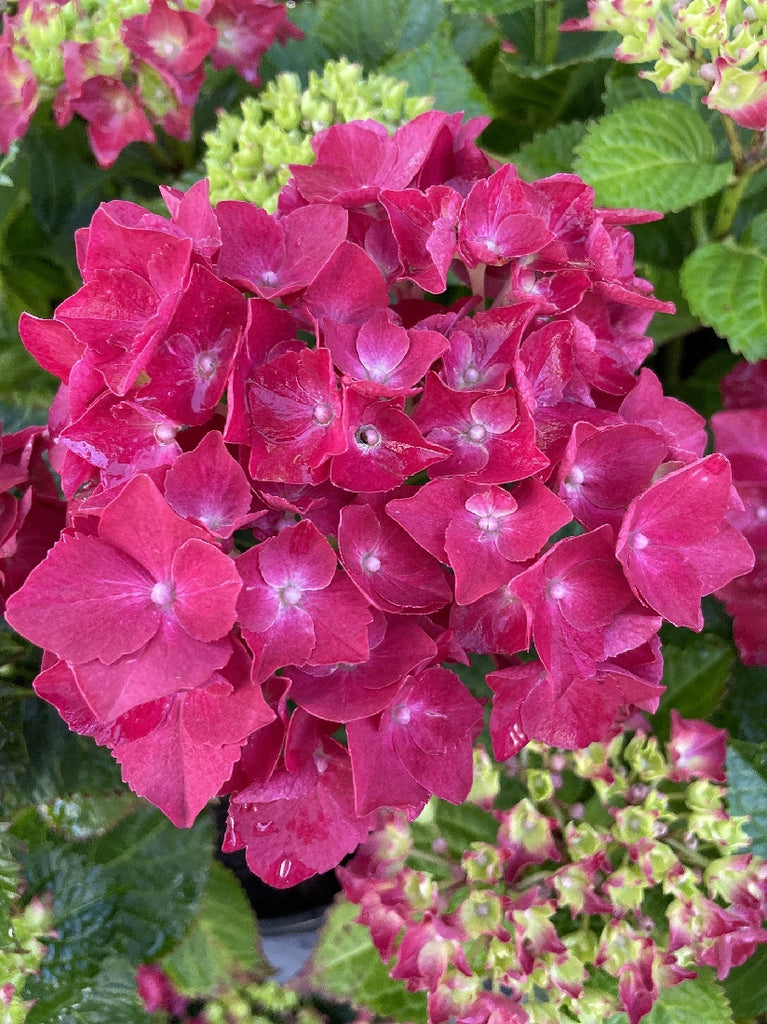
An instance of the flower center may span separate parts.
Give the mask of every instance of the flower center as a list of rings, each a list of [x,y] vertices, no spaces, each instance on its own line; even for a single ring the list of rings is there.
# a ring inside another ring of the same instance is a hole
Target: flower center
[[[646,536],[639,532],[638,532],[631,535],[630,542],[632,548],[636,550],[642,550],[647,547],[650,542]]]
[[[376,555],[371,553],[364,556],[361,563],[363,570],[370,573],[377,573],[381,568],[382,562]]]
[[[200,378],[206,380],[210,380],[214,375],[218,367],[218,360],[214,352],[203,352],[198,354],[196,361],[196,375]]]
[[[557,580],[550,583],[547,590],[549,597],[555,600],[561,600],[567,594],[567,586],[562,582]]]
[[[463,371],[463,381],[468,384],[473,384],[479,381],[480,377],[480,372],[478,368],[472,364]]]
[[[281,589],[280,594],[280,600],[284,605],[293,606],[297,605],[300,601],[302,596],[302,592],[298,587],[289,584]]]
[[[496,532],[499,528],[500,524],[498,518],[495,516],[487,514],[479,517],[477,521],[477,525],[481,531],[488,533]]]
[[[469,440],[475,443],[480,443],[486,440],[488,433],[487,429],[482,424],[474,423],[468,430],[466,435]]]
[[[395,723],[402,725],[407,725],[411,719],[411,712],[409,707],[405,706],[401,706],[394,709],[393,715]]]
[[[357,431],[355,435],[355,442],[363,448],[372,449],[378,447],[383,440],[379,431],[374,425],[363,425]]]
[[[327,426],[334,418],[334,412],[330,404],[326,402],[319,402],[314,406],[312,417],[315,423],[321,426]]]
[[[161,608],[165,609],[171,606],[173,599],[173,593],[170,583],[163,581],[158,581],[153,587],[150,594],[150,598],[152,602]]]
[[[163,445],[171,443],[175,438],[178,428],[174,425],[170,423],[159,423],[155,425],[153,433],[155,438],[158,443]]]

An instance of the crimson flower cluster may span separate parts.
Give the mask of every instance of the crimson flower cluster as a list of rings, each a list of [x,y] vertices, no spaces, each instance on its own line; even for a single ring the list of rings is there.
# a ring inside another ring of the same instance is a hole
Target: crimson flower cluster
[[[704,422],[691,408],[663,395],[657,377],[640,365],[653,345],[644,332],[654,311],[671,312],[634,273],[632,237],[623,225],[656,215],[594,208],[592,190],[571,173],[525,184],[512,165],[495,167],[474,142],[486,122],[432,110],[390,134],[371,120],[332,127],[315,138],[316,163],[294,167],[274,215],[237,200],[210,205],[204,180],[185,193],[163,188],[169,220],[124,200],[103,204],[75,238],[83,285],[46,321],[24,314],[20,327],[28,351],[63,382],[50,414],[51,456],[68,503],[68,527],[6,606],[9,625],[47,652],[35,688],[77,730],[110,747],[131,787],[184,826],[218,793],[230,795],[226,849],[245,848],[253,871],[282,887],[333,866],[365,837],[382,806],[418,814],[431,794],[460,803],[472,784],[472,746],[484,709],[449,666],[481,653],[496,658],[490,724],[497,757],[505,759],[530,740],[580,747],[608,734],[633,707],[654,710],[660,696],[662,620],[701,629],[700,600],[753,567],[752,549],[725,515],[738,502],[723,455],[704,456]]]
[[[47,40],[39,28],[49,23],[60,32],[63,0],[21,0],[14,15],[4,15],[0,47],[0,150],[7,151],[13,141],[24,135],[41,99],[55,88],[53,107],[57,125],[62,128],[77,114],[87,122],[91,148],[100,166],[110,166],[129,142],[155,142],[154,125],[159,125],[171,136],[188,140],[192,115],[204,78],[206,57],[215,69],[234,67],[247,82],[259,85],[258,62],[273,43],[302,35],[287,19],[285,5],[274,0],[203,0],[195,12],[162,0],[152,0],[146,13],[120,19],[119,39],[103,38],[104,25],[89,26],[60,42],[54,35],[51,41],[58,44],[63,82],[34,69],[36,58],[46,66],[51,56],[34,53]]]
[[[5,599],[20,587],[30,572],[44,557],[47,551],[59,537],[66,521],[64,504],[61,500],[56,481],[45,458],[48,445],[47,430],[42,427],[30,427],[0,437],[0,611],[4,607]]]
[[[756,561],[752,571],[738,580],[734,580],[718,593],[733,621],[734,638],[743,662],[750,665],[767,665],[767,638],[763,629],[767,610],[767,361],[754,364],[740,362],[722,381],[724,409],[712,416],[712,428],[717,448],[726,454],[732,466],[734,483],[743,505],[729,513],[730,521],[743,532],[755,551]]]

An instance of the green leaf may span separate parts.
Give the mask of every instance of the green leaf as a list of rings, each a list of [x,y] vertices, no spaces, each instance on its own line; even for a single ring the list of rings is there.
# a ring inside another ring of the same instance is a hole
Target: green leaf
[[[685,261],[681,270],[682,287],[692,311],[708,326],[729,343],[731,349],[754,361],[767,356],[767,254],[760,249],[738,245],[732,242],[712,242],[697,248]]]
[[[117,1024],[149,1024],[152,1019],[143,1008],[136,986],[136,966],[125,958],[108,955],[97,972],[67,1005],[53,1006],[48,1002],[40,1001],[33,1006],[26,1018],[26,1024]],[[28,985],[23,995],[27,996]]]
[[[21,876],[20,864],[14,854],[13,837],[0,828],[0,950],[14,947],[9,933],[10,913],[20,894]]]
[[[36,836],[29,827],[23,833],[31,848],[24,861],[30,893],[52,893],[56,937],[48,942],[49,952],[42,965],[40,975],[27,983],[25,995],[37,999],[36,1022],[69,1022],[87,992],[97,992],[107,956],[119,956],[132,965],[155,958],[180,940],[196,910],[207,880],[211,856],[211,823],[203,817],[191,830],[179,830],[153,808],[143,807],[104,836],[84,843],[64,842],[46,833]]]
[[[756,952],[747,962],[731,971],[723,984],[734,1013],[737,1019],[756,1017],[767,1012],[767,945],[761,945]]]
[[[189,997],[209,996],[234,984],[238,974],[246,973],[252,978],[265,979],[271,971],[261,952],[255,917],[242,888],[236,877],[218,862],[214,861],[198,913],[179,945],[163,958],[162,966],[181,993]]]
[[[750,819],[744,828],[752,840],[752,852],[763,857],[767,857],[767,743],[759,744],[751,744],[740,741],[733,741],[729,748],[727,758],[728,802],[731,813],[735,816],[746,816]]]
[[[101,868],[110,881],[110,891],[119,895],[117,951],[142,960],[155,957],[180,939],[197,909],[209,874],[212,849],[211,820],[203,814],[189,830],[178,829],[153,807],[145,806],[122,822],[108,834],[89,843],[89,860]]]
[[[76,794],[58,797],[37,804],[37,811],[50,830],[65,838],[77,840],[91,839],[107,832],[128,815],[136,810],[139,798],[129,790],[125,789],[119,792],[102,794]]]
[[[674,987],[663,989],[649,1014],[642,1018],[642,1024],[732,1024],[733,1015],[723,988],[716,980],[714,973],[709,969],[703,968],[697,978],[684,981]],[[628,1018],[624,1012],[610,1018],[609,1024],[626,1024]]]
[[[357,906],[340,899],[330,911],[310,966],[309,983],[328,993],[338,996],[354,1005],[367,1007],[375,1014],[413,1024],[425,1024],[427,1017],[425,992],[409,993],[403,982],[392,980],[372,943],[369,930],[353,920],[358,912]]]
[[[763,252],[767,252],[767,210],[764,210],[752,219],[749,223],[741,238],[741,243],[746,247],[753,247]]]
[[[726,345],[721,345],[709,356],[699,362],[695,368],[694,374],[678,383],[674,392],[675,396],[690,405],[706,419],[722,408],[722,398],[720,384],[721,380],[734,366],[736,358]],[[697,344],[706,340],[702,336],[703,332],[699,329],[686,334],[684,343],[688,352],[695,358]]]
[[[601,205],[652,209],[664,212],[680,210],[720,191],[726,183],[732,171],[731,163],[715,163],[715,142],[703,119],[694,111],[680,103],[661,99],[634,100],[590,125],[584,139],[577,148],[575,171],[595,188],[597,202]]]
[[[767,667],[746,667],[739,663],[734,668],[730,681],[726,697],[715,718],[715,724],[728,730],[731,739],[744,741],[754,744],[767,744]]]
[[[501,14],[499,21],[504,37],[513,43],[517,51],[507,58],[517,74],[533,78],[541,77],[556,68],[598,62],[607,66],[607,59],[612,57],[618,38],[612,33],[588,32],[558,32],[558,21],[583,13],[583,5],[576,0],[567,4],[565,11],[561,15],[557,4],[536,0],[531,4],[519,5],[524,8],[509,14]]]
[[[492,113],[489,101],[459,58],[445,28],[418,47],[407,51],[383,65],[382,70],[408,83],[410,92],[415,95],[430,95],[434,97],[434,108],[450,112],[463,111],[469,117]]]
[[[575,147],[582,139],[586,130],[585,122],[572,121],[553,126],[549,129],[536,135],[531,142],[525,144],[510,159],[516,165],[520,175],[528,181],[558,173],[572,171]]]
[[[70,731],[52,706],[36,697],[23,702],[23,747],[16,750],[16,762],[11,766],[17,775],[17,790],[0,794],[0,799],[12,798],[19,802],[38,803],[80,793],[102,793],[122,790],[123,786],[118,767],[105,748],[97,746],[91,738],[76,735]],[[0,747],[0,766],[3,766],[3,749]]]
[[[335,56],[345,55],[351,60],[361,63],[366,70],[377,69],[388,59],[394,56],[400,48],[415,48],[423,44],[443,19],[442,5],[436,0],[327,0],[319,6],[319,15],[314,27],[314,37]]]
[[[718,705],[724,693],[735,654],[731,645],[719,636],[706,632],[698,634],[683,628],[665,627],[663,634],[664,673],[662,682],[666,686],[655,721],[659,734],[667,737],[670,712],[673,707],[685,718],[707,718]]]
[[[542,131],[559,123],[590,118],[600,102],[603,79],[601,68],[590,64],[578,64],[557,68],[538,78],[526,77],[515,72],[516,65],[503,53],[499,53],[494,61],[487,86],[490,99],[498,113],[494,123],[484,132],[483,141],[493,152],[505,154],[510,153]]]

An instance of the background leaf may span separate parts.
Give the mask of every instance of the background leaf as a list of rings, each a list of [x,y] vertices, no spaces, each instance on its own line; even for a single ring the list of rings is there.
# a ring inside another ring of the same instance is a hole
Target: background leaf
[[[734,668],[730,679],[726,697],[715,717],[715,724],[728,730],[731,738],[755,744],[767,744],[767,667],[746,667],[739,663]]]
[[[733,1015],[723,988],[716,980],[713,971],[703,968],[696,979],[686,980],[673,987],[663,989],[649,1014],[642,1018],[642,1024],[731,1024]],[[609,1024],[626,1024],[628,1018],[623,1012],[610,1018]]]
[[[450,40],[447,29],[443,29],[420,46],[401,54],[384,65],[382,70],[408,83],[410,92],[415,95],[433,95],[435,109],[451,112],[462,111],[469,117],[492,113],[492,109],[488,99],[459,58]]]
[[[746,816],[750,819],[744,828],[752,840],[752,852],[762,857],[767,857],[767,743],[757,745],[734,740],[728,751],[726,768],[728,780],[728,803],[732,816]]]
[[[136,986],[136,967],[126,958],[107,955],[96,973],[76,996],[67,1004],[56,1007],[42,1001],[35,1004],[26,1017],[26,1024],[118,1024],[148,1024],[152,1019],[143,1008]]]
[[[58,937],[49,942],[49,951],[38,977],[31,978],[25,988],[25,997],[37,999],[35,1022],[50,1024],[82,1019],[101,1024],[101,1017],[76,1016],[83,998],[105,984],[123,986],[124,971],[109,971],[103,981],[107,953],[133,966],[156,957],[180,939],[196,911],[207,880],[211,854],[211,822],[203,817],[189,830],[179,830],[153,808],[143,806],[104,836],[81,844],[63,841],[30,821],[18,826],[31,848],[24,861],[30,893],[52,893],[55,925]],[[122,1018],[103,1018],[103,1024]]]
[[[180,943],[162,959],[162,965],[178,990],[185,996],[196,997],[206,996],[233,984],[241,971],[264,980],[271,971],[261,951],[255,917],[242,888],[236,877],[218,862],[213,861],[207,887],[201,901],[198,912]]]
[[[323,930],[310,967],[309,982],[314,985],[355,1005],[368,1007],[373,1013],[413,1024],[426,1024],[426,994],[422,992],[409,993],[403,983],[390,980],[387,968],[381,961],[371,940],[369,929],[353,921],[358,912],[356,905],[339,900],[331,910]]]
[[[523,145],[511,159],[524,179],[530,181],[560,172],[571,172],[573,163],[575,147],[585,134],[586,126],[582,121],[571,121],[557,125],[536,135],[530,142]]]
[[[732,243],[711,242],[698,248],[687,258],[681,269],[681,283],[691,309],[704,324],[713,328],[720,337],[728,342],[731,349],[754,361],[767,356],[767,253],[755,248],[748,248]]]
[[[730,972],[723,984],[734,1013],[738,1019],[748,1018],[767,1013],[767,985],[764,981],[767,977],[767,945],[761,945],[753,956],[744,964]]]
[[[681,103],[658,98],[635,101],[612,112],[590,125],[585,137],[578,147],[574,168],[595,190],[598,204],[610,206],[644,208],[665,212],[680,210],[720,191],[731,174],[731,162],[715,163],[715,142],[702,117]]]
[[[664,666],[662,682],[666,689],[654,719],[656,731],[662,739],[668,738],[670,710],[675,707],[684,718],[707,719],[718,705],[725,691],[731,667],[735,658],[735,652],[731,644],[715,634],[707,632],[697,634],[688,629],[665,626],[662,633]]]

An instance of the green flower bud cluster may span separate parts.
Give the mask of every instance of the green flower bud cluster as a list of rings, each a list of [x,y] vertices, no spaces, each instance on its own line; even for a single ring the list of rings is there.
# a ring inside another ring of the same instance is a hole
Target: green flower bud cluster
[[[640,75],[652,81],[661,92],[671,92],[685,84],[697,85],[708,91],[715,79],[715,63],[724,64],[728,74],[746,74],[756,79],[767,66],[767,3],[763,0],[727,0],[723,3],[712,3],[708,0],[588,0],[589,18],[565,23],[565,29],[585,29],[616,32],[623,38],[614,55],[619,60],[630,63],[650,63],[654,68],[641,71]]]
[[[28,976],[39,972],[40,966],[47,952],[47,948],[41,940],[52,931],[53,915],[50,905],[38,898],[33,898],[23,909],[11,914],[9,931],[0,945],[0,1024],[23,1024],[32,1003],[23,999],[20,994]]]
[[[130,68],[131,53],[122,43],[120,32],[123,21],[129,17],[148,13],[151,0],[70,0],[62,5],[52,0],[27,6],[14,23],[14,55],[29,63],[42,94],[52,98],[56,90],[64,81],[62,44],[70,41],[78,43],[94,43],[97,50],[90,69],[90,75],[103,75],[120,79]],[[197,0],[180,5],[186,10],[195,10],[198,5]]]
[[[304,1000],[296,991],[272,981],[242,983],[200,1006],[199,1001],[193,1002],[187,1016],[180,1019],[179,1024],[204,1021],[208,1024],[327,1024],[326,1017],[312,1005]]]
[[[316,133],[335,124],[361,119],[376,119],[391,131],[433,106],[432,98],[407,96],[407,84],[392,77],[376,73],[364,75],[361,67],[343,59],[327,63],[321,75],[311,70],[308,88],[303,91],[298,75],[284,72],[267,84],[257,97],[248,97],[242,102],[240,113],[221,112],[216,129],[205,136],[205,173],[210,180],[211,200],[215,202],[225,199],[247,200],[271,212],[276,210],[278,192],[290,176],[289,163],[310,164],[315,159],[310,140]]]
[[[395,908],[404,928],[395,944],[392,977],[406,979],[409,990],[428,989],[432,1006],[452,1006],[457,1018],[478,1019],[487,982],[509,1001],[509,1019],[544,1024],[599,1022],[622,1009],[637,1021],[663,990],[694,976],[701,964],[716,968],[722,979],[735,963],[730,960],[731,944],[746,943],[740,963],[764,940],[759,925],[767,909],[767,861],[749,853],[744,818],[728,815],[723,785],[679,766],[656,737],[641,731],[578,751],[559,751],[532,742],[505,766],[491,765],[482,750],[477,757],[472,819],[483,838],[467,844],[449,832],[455,814],[435,798],[413,825],[392,815],[340,875],[347,894],[363,908],[359,920],[370,927],[372,939],[387,960],[391,955],[392,913]],[[428,942],[428,958],[413,948]],[[418,974],[426,958],[432,967]],[[706,723],[682,723],[693,729]]]

